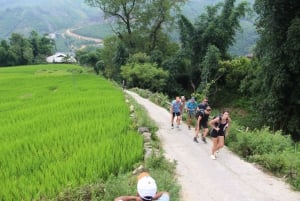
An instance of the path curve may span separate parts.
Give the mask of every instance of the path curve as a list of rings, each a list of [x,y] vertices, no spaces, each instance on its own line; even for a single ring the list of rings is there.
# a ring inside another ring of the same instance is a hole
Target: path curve
[[[64,32],[68,35],[74,37],[81,40],[94,41],[92,42],[101,43],[102,45],[103,41],[103,40],[98,38],[88,37],[77,34],[72,31],[74,30],[68,29]]]
[[[269,175],[256,168],[253,164],[247,163],[231,152],[225,147],[219,152],[217,160],[211,160],[210,155],[211,142],[209,139],[207,144],[200,142],[197,145],[192,139],[194,134],[193,130],[188,130],[187,125],[182,123],[180,130],[176,129],[171,129],[170,122],[170,115],[167,110],[155,104],[148,100],[141,97],[133,92],[125,91],[130,95],[141,105],[145,107],[149,115],[155,122],[159,128],[157,134],[161,142],[167,158],[177,162],[176,171],[178,175],[178,179],[179,183],[182,187],[182,201],[273,201],[300,201],[300,192],[296,192],[291,190],[290,186],[280,179]]]

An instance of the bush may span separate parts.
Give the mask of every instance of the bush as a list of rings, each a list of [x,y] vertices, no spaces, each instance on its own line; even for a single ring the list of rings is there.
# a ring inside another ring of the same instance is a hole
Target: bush
[[[260,130],[256,130],[249,132],[238,131],[233,132],[229,135],[229,139],[227,144],[234,152],[238,153],[241,157],[247,158],[253,155],[261,155],[267,153],[280,153],[291,148],[292,146],[292,139],[288,136],[283,136],[280,131],[273,133],[267,128],[264,128]]]
[[[278,176],[282,176],[288,180],[297,190],[300,190],[300,153],[294,152],[294,153],[286,151],[279,153],[269,153],[261,155],[254,155],[250,157],[249,156],[249,161],[257,163],[273,173],[274,174]]]

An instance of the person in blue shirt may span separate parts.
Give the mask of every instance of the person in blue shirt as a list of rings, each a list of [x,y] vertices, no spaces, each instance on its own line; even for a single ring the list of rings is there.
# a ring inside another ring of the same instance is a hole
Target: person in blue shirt
[[[172,101],[170,109],[171,117],[171,127],[174,128],[174,120],[176,116],[176,125],[177,123],[176,127],[179,128],[180,123],[181,119],[181,100],[179,96],[177,96],[175,100]]]
[[[197,102],[196,102],[194,97],[192,97],[186,104],[186,109],[188,116],[188,127],[190,131],[191,127],[191,124],[192,120],[195,116],[196,110],[198,105]]]

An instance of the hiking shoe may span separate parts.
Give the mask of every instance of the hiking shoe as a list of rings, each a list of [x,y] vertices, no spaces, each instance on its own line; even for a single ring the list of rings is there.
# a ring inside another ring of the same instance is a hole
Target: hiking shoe
[[[171,126],[172,130],[174,127],[174,125],[172,123]]]
[[[188,129],[191,130],[191,128],[192,127],[188,126]]]
[[[195,137],[193,138],[194,142],[198,143],[197,137]]]
[[[207,143],[206,138],[204,137],[202,137],[202,141],[205,143]]]
[[[176,125],[176,128],[179,128],[179,125]]]
[[[213,160],[216,160],[216,158],[214,154],[212,154],[211,157]]]

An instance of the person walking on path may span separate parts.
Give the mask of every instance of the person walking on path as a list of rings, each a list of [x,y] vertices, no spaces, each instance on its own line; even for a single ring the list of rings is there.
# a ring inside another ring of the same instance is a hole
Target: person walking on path
[[[208,128],[208,122],[209,116],[211,112],[211,107],[209,106],[208,105],[204,111],[202,110],[197,111],[196,117],[197,119],[197,123],[195,131],[195,135],[193,139],[197,144],[198,142],[198,140],[197,139],[199,135],[200,130],[203,129],[202,134],[202,140],[204,143],[208,143],[206,141],[206,137],[208,133],[209,129]]]
[[[197,102],[196,102],[194,97],[193,97],[189,100],[188,101],[186,105],[186,107],[188,119],[187,124],[188,122],[188,127],[189,131],[191,129],[191,125],[192,121],[195,117],[196,110],[198,105],[197,106]]]
[[[170,196],[168,192],[163,191],[161,192],[157,192],[157,186],[155,180],[150,176],[148,172],[143,172],[138,176],[137,189],[137,195],[133,196],[121,196],[114,199],[114,201],[150,201],[154,200],[163,201],[168,201],[170,200]]]
[[[205,110],[208,105],[208,99],[209,98],[205,97],[202,102],[198,105],[197,110]]]
[[[181,100],[179,96],[177,96],[175,100],[172,101],[170,109],[171,115],[171,127],[174,128],[174,120],[176,116],[176,126],[178,129],[180,124],[181,118]]]
[[[217,117],[209,121],[209,124],[212,128],[211,136],[212,138],[212,142],[211,157],[214,161],[216,158],[216,154],[223,146],[224,148],[225,135],[226,137],[229,133],[230,123],[231,120],[229,116],[229,112],[228,111],[224,111],[221,116],[217,116]]]

